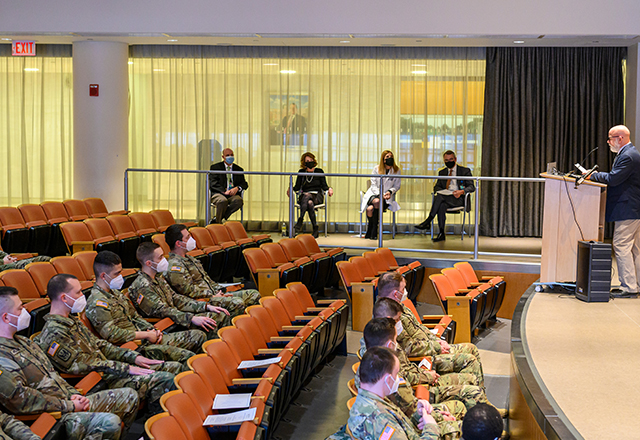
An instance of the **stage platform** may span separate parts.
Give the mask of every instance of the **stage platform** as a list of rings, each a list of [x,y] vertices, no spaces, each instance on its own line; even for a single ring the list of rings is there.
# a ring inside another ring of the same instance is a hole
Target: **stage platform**
[[[562,440],[583,438],[596,440],[640,438],[640,420],[637,416],[637,405],[640,394],[640,376],[637,371],[640,360],[640,299],[616,299],[606,303],[585,303],[568,294],[536,292],[531,287],[523,296],[516,310],[512,326],[512,370],[510,408],[510,439],[558,438]]]

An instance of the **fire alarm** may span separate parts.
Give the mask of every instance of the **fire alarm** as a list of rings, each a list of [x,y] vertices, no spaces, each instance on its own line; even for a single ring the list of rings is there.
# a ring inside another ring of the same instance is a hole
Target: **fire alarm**
[[[98,97],[99,95],[99,85],[97,84],[90,84],[89,87],[89,96],[93,96]]]

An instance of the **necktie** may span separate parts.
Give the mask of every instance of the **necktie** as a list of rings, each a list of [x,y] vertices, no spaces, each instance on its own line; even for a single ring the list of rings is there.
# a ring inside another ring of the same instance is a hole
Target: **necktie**
[[[233,187],[232,175],[231,174],[227,174],[227,184],[228,190],[232,189]],[[231,171],[231,168],[229,167],[227,167],[227,171]]]
[[[452,179],[448,179],[446,183],[446,187],[448,190]],[[451,176],[452,176],[452,169],[449,169],[449,171],[448,175]]]

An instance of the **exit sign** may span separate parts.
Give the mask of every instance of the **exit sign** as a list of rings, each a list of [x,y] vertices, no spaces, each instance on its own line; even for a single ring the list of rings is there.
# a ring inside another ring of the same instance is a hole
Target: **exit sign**
[[[33,41],[12,41],[12,56],[36,56],[36,43]]]

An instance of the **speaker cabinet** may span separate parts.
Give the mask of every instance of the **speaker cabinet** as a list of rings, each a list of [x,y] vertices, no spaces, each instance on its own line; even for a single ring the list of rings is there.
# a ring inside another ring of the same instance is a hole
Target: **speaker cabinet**
[[[575,296],[579,299],[586,302],[608,302],[610,298],[611,270],[611,245],[607,243],[588,241],[578,241],[577,260],[576,287]]]

